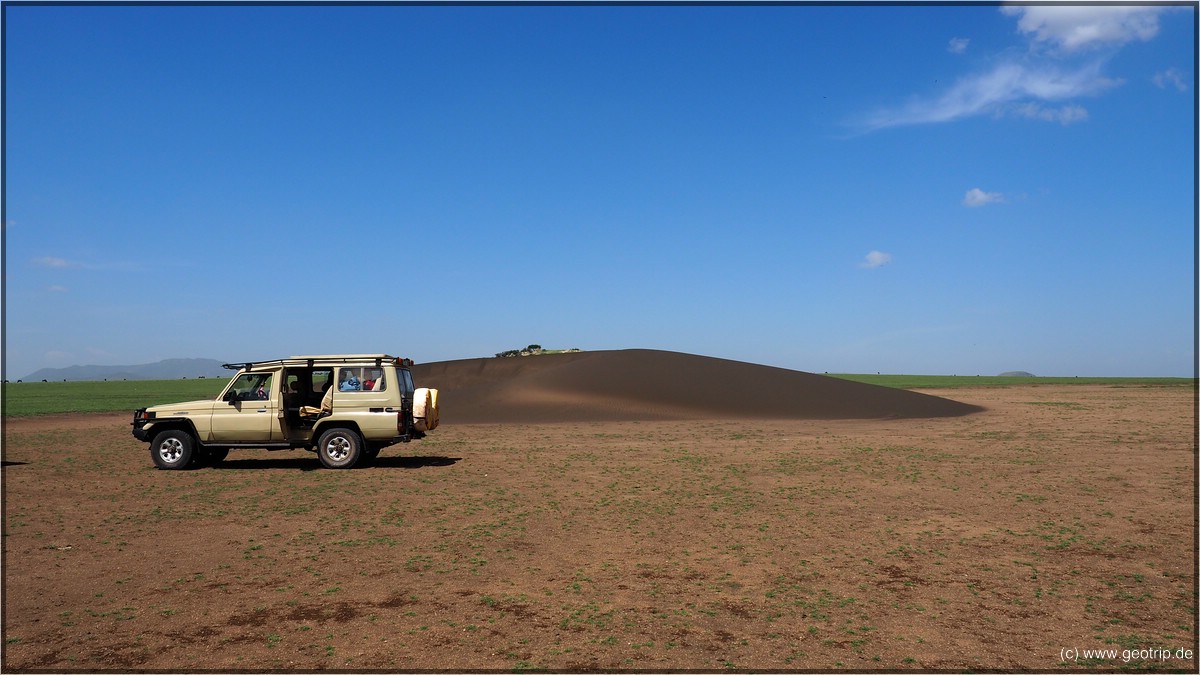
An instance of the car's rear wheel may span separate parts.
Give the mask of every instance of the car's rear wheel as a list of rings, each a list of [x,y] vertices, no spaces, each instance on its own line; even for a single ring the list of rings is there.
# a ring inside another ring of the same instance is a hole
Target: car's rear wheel
[[[168,430],[160,433],[155,436],[150,446],[150,454],[156,467],[165,470],[178,470],[186,468],[191,462],[195,448],[194,440],[187,432],[178,430]]]
[[[335,428],[324,432],[321,436],[317,448],[318,456],[322,465],[327,468],[334,469],[343,469],[352,468],[359,460],[363,452],[363,442],[360,436],[352,429],[342,428]]]

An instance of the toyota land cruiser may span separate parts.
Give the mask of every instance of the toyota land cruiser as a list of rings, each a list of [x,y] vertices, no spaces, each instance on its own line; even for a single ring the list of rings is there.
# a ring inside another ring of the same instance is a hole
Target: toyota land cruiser
[[[135,411],[131,431],[138,440],[149,442],[151,459],[159,469],[178,469],[221,462],[232,448],[263,448],[269,450],[305,449],[316,452],[323,467],[346,469],[375,458],[384,447],[421,438],[439,424],[437,389],[416,388],[409,369],[413,361],[382,354],[356,355],[297,356],[276,360],[223,365],[237,372],[217,399],[152,406]]]

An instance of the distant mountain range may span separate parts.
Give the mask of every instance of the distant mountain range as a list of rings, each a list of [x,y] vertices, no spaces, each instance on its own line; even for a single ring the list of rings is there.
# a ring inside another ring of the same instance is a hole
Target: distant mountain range
[[[43,368],[21,379],[25,381],[89,381],[112,380],[155,380],[208,377],[228,378],[233,372],[223,368],[221,360],[188,358],[179,359],[166,359],[152,364],[120,366],[100,366],[96,365],[74,366],[62,368]]]

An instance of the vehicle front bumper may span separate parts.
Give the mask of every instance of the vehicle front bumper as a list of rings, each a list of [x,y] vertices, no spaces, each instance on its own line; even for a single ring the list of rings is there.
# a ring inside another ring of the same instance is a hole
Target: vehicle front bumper
[[[150,440],[150,431],[144,427],[150,420],[143,417],[144,409],[135,410],[133,421],[131,422],[132,428],[132,435],[140,441],[147,442]]]

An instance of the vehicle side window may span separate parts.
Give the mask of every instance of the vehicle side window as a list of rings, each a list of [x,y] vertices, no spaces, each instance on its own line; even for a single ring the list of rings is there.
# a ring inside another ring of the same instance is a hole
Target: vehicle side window
[[[323,396],[326,390],[331,386],[333,378],[333,372],[330,368],[312,371],[312,393],[321,395]]]
[[[289,368],[283,372],[284,384],[282,389],[283,399],[289,407],[297,407],[307,404],[316,405],[324,395],[326,388],[326,383],[330,382],[332,375],[332,369],[311,369],[303,367],[299,368]]]
[[[231,391],[236,392],[236,400],[266,400],[270,398],[272,373],[246,373],[239,376],[232,385]]]
[[[386,378],[382,369],[377,367],[343,367],[338,370],[338,390],[346,392],[351,391],[385,391],[387,386]]]

